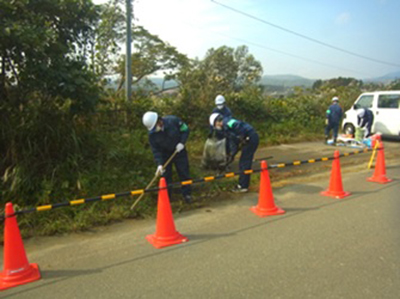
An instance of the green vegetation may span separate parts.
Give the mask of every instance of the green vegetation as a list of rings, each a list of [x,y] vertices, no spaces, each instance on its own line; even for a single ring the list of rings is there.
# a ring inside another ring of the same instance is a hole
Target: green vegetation
[[[132,101],[127,102],[123,99],[124,57],[119,55],[119,43],[123,43],[124,19],[118,0],[97,7],[89,0],[67,0],[16,1],[0,0],[0,89],[0,143],[1,207],[10,200],[19,209],[112,193],[144,188],[154,175],[155,166],[147,140],[147,133],[140,120],[145,111],[153,109],[162,114],[176,114],[187,122],[191,130],[188,146],[191,161],[199,161],[208,129],[208,116],[214,106],[214,97],[220,93],[224,94],[235,116],[253,125],[260,134],[262,146],[322,137],[325,111],[333,95],[339,96],[344,109],[348,108],[361,91],[378,88],[350,78],[341,78],[317,82],[312,89],[296,88],[290,96],[278,98],[267,96],[259,82],[262,75],[262,66],[244,45],[235,49],[225,46],[209,50],[203,59],[191,60],[143,28],[133,27],[135,38],[132,70],[135,86]],[[125,218],[144,217],[154,215],[156,194],[146,196],[134,211],[128,210],[133,198],[126,198],[22,216],[18,219],[24,235],[52,234],[85,229],[95,225],[102,225]],[[212,198],[228,188],[236,179],[194,188],[195,196],[203,201]],[[180,87],[174,94],[165,94],[146,78],[160,71],[164,71],[164,81],[175,80]],[[116,72],[121,76],[117,89],[107,89],[105,76]],[[193,177],[200,177],[206,174],[193,162],[191,168]],[[175,207],[181,209],[178,202],[174,202]]]

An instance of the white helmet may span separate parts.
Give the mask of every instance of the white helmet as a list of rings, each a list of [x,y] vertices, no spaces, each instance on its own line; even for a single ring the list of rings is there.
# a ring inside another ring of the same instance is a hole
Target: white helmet
[[[365,109],[361,108],[362,109],[358,109],[357,112],[358,117],[362,118],[363,116],[364,118],[365,113]]]
[[[332,102],[337,101],[339,101],[339,98],[336,96],[332,98]]]
[[[150,131],[154,128],[156,124],[158,119],[158,115],[156,112],[148,111],[143,116],[142,121],[143,123],[147,128]]]
[[[217,118],[223,115],[219,114],[220,113],[214,113],[210,115],[209,120],[211,126],[214,126],[214,124]]]
[[[217,105],[221,105],[225,103],[225,99],[224,96],[220,95],[218,95],[215,99],[215,104]]]

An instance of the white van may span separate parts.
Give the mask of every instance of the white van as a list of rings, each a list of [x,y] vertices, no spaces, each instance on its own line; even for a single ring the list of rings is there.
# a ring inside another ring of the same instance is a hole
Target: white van
[[[353,107],[345,112],[342,124],[342,129],[345,134],[354,134],[357,123],[357,114],[356,110],[360,108],[367,108],[373,112],[374,118],[372,129],[372,133],[380,133],[383,135],[400,136],[400,90],[398,91],[381,91],[369,92],[361,94],[354,103]]]

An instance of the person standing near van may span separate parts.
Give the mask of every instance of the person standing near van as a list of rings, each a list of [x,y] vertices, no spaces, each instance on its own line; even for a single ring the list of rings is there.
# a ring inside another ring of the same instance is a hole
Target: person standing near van
[[[357,123],[360,128],[364,128],[365,130],[364,134],[364,138],[367,138],[373,134],[371,134],[372,130],[373,119],[374,117],[372,111],[367,108],[361,108],[357,110],[357,117],[358,121]]]
[[[340,99],[336,96],[332,98],[332,103],[329,107],[326,112],[326,117],[325,138],[325,142],[323,143],[327,144],[327,143],[329,136],[331,130],[333,130],[333,143],[336,144],[336,142],[338,135],[338,131],[343,112],[341,107],[340,107],[338,103]]]

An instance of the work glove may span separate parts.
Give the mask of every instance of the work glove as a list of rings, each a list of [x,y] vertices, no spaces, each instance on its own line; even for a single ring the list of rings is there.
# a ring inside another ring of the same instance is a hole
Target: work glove
[[[157,168],[155,175],[160,175],[160,176],[164,174],[165,170],[164,171],[163,165],[159,165]]]
[[[327,124],[328,126],[329,121],[327,118],[325,121],[326,126]]]
[[[185,144],[179,143],[176,145],[176,152],[178,153],[183,150],[185,146],[183,145]]]

